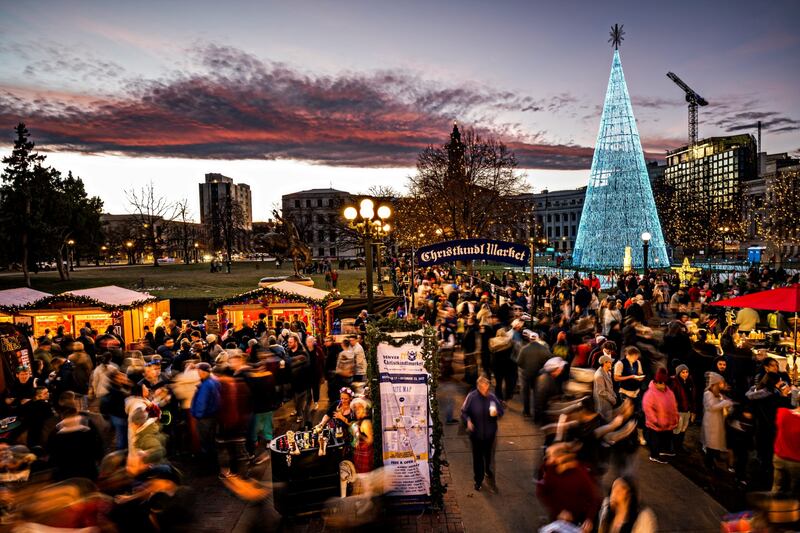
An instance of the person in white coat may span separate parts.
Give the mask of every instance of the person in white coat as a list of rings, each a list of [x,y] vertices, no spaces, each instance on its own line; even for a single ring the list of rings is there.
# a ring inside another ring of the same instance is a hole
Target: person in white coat
[[[725,380],[720,374],[710,371],[707,375],[707,384],[703,399],[704,415],[703,413],[702,430],[703,444],[705,451],[705,463],[708,469],[715,469],[715,459],[727,450],[726,439],[725,417],[728,409],[733,406],[733,402],[721,393],[728,387]]]

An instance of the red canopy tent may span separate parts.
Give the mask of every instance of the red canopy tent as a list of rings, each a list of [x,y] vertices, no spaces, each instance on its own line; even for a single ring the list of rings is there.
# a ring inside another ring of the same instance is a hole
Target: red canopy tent
[[[738,297],[718,301],[711,304],[712,306],[731,307],[747,307],[755,309],[788,312],[794,313],[794,350],[797,355],[797,334],[798,312],[800,312],[800,284],[796,284],[791,286],[778,288],[745,295]]]

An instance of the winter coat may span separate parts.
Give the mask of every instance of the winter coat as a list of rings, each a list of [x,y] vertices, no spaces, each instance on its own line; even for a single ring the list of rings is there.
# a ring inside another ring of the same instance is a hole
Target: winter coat
[[[723,451],[727,449],[726,441],[725,418],[725,409],[729,408],[734,404],[731,400],[721,396],[716,396],[709,390],[705,390],[703,397],[703,403],[704,411],[702,423],[702,441],[705,448]]]
[[[143,462],[149,465],[161,463],[166,459],[165,441],[165,436],[159,431],[158,421],[154,418],[148,418],[143,425],[133,431],[133,447],[137,450],[144,452]]]
[[[210,377],[201,381],[192,399],[190,410],[192,416],[197,419],[208,418],[214,417],[220,409],[220,384],[214,377]]]
[[[469,393],[465,399],[461,409],[461,419],[466,426],[468,420],[471,421],[474,428],[471,437],[479,440],[486,441],[494,440],[497,432],[498,423],[498,419],[503,416],[504,410],[501,403],[494,394],[490,393],[484,397],[478,390],[474,390]],[[497,410],[497,416],[492,417],[489,413],[490,405],[493,401]]]
[[[655,381],[651,381],[647,391],[644,395],[642,407],[645,414],[646,422],[647,427],[656,431],[671,431],[677,426],[679,418],[677,404],[674,393],[667,387],[661,392],[657,387]]]
[[[527,379],[532,380],[536,379],[545,362],[553,356],[547,344],[539,341],[534,341],[521,348],[518,358],[517,363]]]
[[[669,386],[675,396],[677,403],[679,413],[695,413],[695,390],[694,381],[690,375],[685,382],[678,376],[674,376],[670,379]]]
[[[606,421],[610,421],[614,405],[615,406],[617,398],[614,390],[612,373],[604,371],[602,368],[598,368],[594,375],[593,384],[593,396],[595,407],[595,411],[601,415]]]

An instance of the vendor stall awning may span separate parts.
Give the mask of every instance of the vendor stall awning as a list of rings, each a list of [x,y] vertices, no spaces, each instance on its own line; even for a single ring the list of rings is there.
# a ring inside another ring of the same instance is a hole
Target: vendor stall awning
[[[10,289],[0,291],[0,309],[4,309],[25,306],[43,298],[51,296],[51,294],[25,287],[18,288]]]
[[[779,311],[796,313],[800,311],[800,284],[796,284],[791,286],[762,291],[712,303],[711,306],[736,307],[746,307],[757,309]]]
[[[90,298],[105,306],[122,307],[134,307],[147,301],[154,300],[155,297],[145,292],[140,292],[113,285],[88,289],[69,291],[60,294],[81,297]]]

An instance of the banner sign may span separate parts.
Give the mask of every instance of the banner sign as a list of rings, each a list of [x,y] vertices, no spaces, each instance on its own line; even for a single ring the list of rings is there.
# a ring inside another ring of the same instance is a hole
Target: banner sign
[[[393,494],[400,496],[430,496],[429,437],[430,426],[428,403],[428,374],[424,367],[423,346],[408,342],[397,348],[383,341],[377,348],[383,443],[383,463],[387,473],[393,481]]]
[[[505,263],[521,266],[527,266],[530,262],[530,250],[527,245],[503,241],[484,239],[464,239],[437,243],[419,248],[416,252],[416,260],[418,265],[423,267],[445,262],[451,262],[459,260],[482,260]]]

